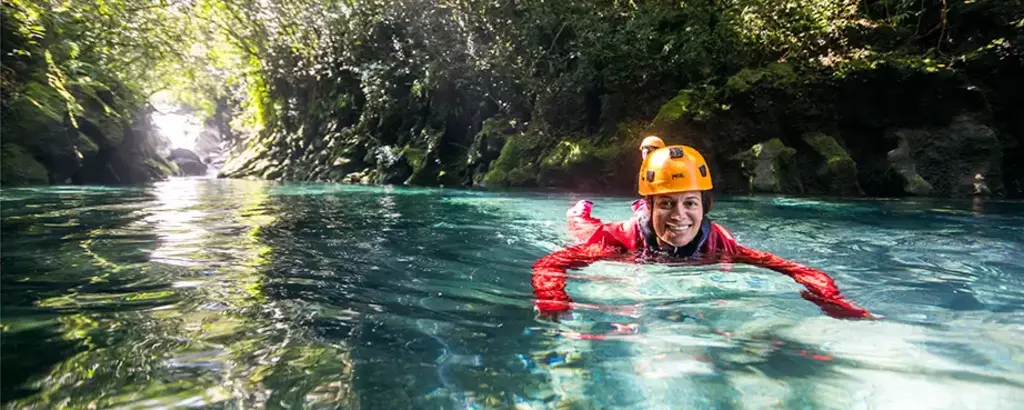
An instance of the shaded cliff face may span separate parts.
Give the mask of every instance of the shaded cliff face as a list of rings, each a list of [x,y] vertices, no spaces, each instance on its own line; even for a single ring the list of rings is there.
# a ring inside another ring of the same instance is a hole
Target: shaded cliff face
[[[769,193],[856,196],[1021,196],[1021,174],[1013,168],[1019,151],[1012,128],[1004,126],[1008,113],[993,112],[979,89],[963,74],[888,67],[854,71],[839,79],[795,72],[791,66],[775,64],[760,70],[743,70],[717,87],[683,89],[651,115],[623,118],[608,95],[599,96],[596,121],[616,124],[587,132],[584,127],[566,129],[564,125],[587,111],[586,98],[566,98],[556,107],[538,107],[531,113],[532,123],[494,113],[496,108],[485,103],[451,107],[450,102],[484,97],[458,91],[440,96],[395,95],[387,113],[373,112],[364,100],[346,120],[305,122],[296,134],[276,133],[259,136],[223,170],[222,176],[380,184],[402,184],[497,188],[516,187],[572,189],[581,191],[632,192],[639,163],[638,141],[649,133],[656,133],[671,144],[688,144],[701,150],[711,163],[717,190],[730,193]],[[418,112],[422,117],[402,117],[406,111]],[[451,115],[451,111],[474,114],[468,117]]]
[[[162,179],[174,172],[174,166],[156,154],[154,128],[149,119],[148,107],[136,98],[135,93],[114,77],[105,77],[106,72],[77,59],[83,51],[74,44],[60,43],[61,27],[48,20],[43,23],[24,21],[26,14],[20,4],[4,2],[2,27],[3,59],[2,103],[0,107],[2,143],[0,182],[4,186],[43,184],[136,184]]]
[[[668,136],[680,136],[676,142],[691,144],[706,152],[715,174],[717,186],[731,193],[759,193],[816,194],[848,196],[965,196],[974,195],[1020,197],[1021,175],[1013,170],[1020,153],[1010,115],[993,109],[986,97],[999,94],[1017,99],[1005,90],[987,89],[966,75],[949,70],[932,71],[889,66],[851,72],[840,78],[799,74],[780,64],[760,70],[742,70],[719,88],[681,91],[679,97],[664,106],[653,127]]]
[[[282,107],[264,111],[264,129],[244,142],[221,171],[221,176],[379,184],[436,185],[491,188],[520,187],[633,192],[639,160],[636,144],[649,132],[700,149],[711,162],[718,190],[733,193],[761,192],[858,196],[906,196],[1021,195],[1020,121],[1009,107],[1022,102],[1012,91],[1020,76],[1024,55],[1014,47],[1020,35],[1014,24],[1024,13],[1018,3],[1004,1],[946,9],[940,4],[924,3],[920,21],[935,23],[947,12],[955,14],[956,30],[930,32],[912,24],[880,17],[874,4],[861,9],[830,7],[841,2],[808,2],[797,15],[768,7],[698,2],[684,9],[656,5],[625,9],[581,3],[494,8],[482,14],[470,6],[440,9],[403,3],[360,9],[321,63],[331,68],[313,72],[277,68],[264,72],[263,107]],[[933,60],[933,55],[951,55],[953,62]],[[286,58],[302,59],[270,44]],[[780,34],[762,38],[750,33]]]
[[[158,155],[154,144],[156,133],[145,112],[130,120],[109,117],[87,110],[72,121],[70,116],[60,120],[49,117],[33,107],[16,100],[6,114],[2,132],[3,138],[2,169],[0,176],[3,186],[54,184],[138,184],[161,180],[177,172],[175,165]],[[8,122],[7,118],[18,118]]]
[[[855,195],[1022,195],[1021,95],[1024,6],[1019,0],[897,2],[821,0],[781,4],[759,0],[668,2],[427,2],[412,0],[381,2],[200,0],[140,8],[127,1],[60,3],[14,0],[3,3],[3,92],[5,183],[142,182],[176,170],[152,154],[143,95],[170,88],[178,102],[208,114],[196,153],[226,177],[499,188],[524,187],[632,192],[640,137],[656,132],[669,142],[694,145],[710,159],[719,191]],[[201,170],[188,160],[189,173]]]

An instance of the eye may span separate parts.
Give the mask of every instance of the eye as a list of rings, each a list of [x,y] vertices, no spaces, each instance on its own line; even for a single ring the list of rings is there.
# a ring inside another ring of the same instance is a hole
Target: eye
[[[684,206],[689,209],[694,209],[699,208],[700,204],[697,200],[693,199],[688,199],[684,201]]]
[[[672,209],[675,205],[674,201],[670,199],[661,199],[663,200],[659,200],[657,206],[661,209]]]

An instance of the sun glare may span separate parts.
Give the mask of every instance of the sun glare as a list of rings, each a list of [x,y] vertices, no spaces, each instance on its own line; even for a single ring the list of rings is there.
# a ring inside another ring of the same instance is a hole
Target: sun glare
[[[169,140],[172,148],[183,148],[191,150],[195,150],[196,142],[202,130],[202,125],[198,119],[191,115],[174,113],[181,107],[166,96],[158,93],[150,102],[158,110],[150,115],[153,122],[160,134]]]

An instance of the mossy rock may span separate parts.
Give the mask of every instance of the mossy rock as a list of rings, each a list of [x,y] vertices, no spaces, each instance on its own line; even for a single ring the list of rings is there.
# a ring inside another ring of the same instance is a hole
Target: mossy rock
[[[409,185],[434,185],[437,181],[437,173],[432,173],[427,170],[429,162],[430,153],[425,149],[406,146],[400,153],[411,168],[411,174],[403,183]]]
[[[470,170],[470,166],[464,161],[456,159],[448,162],[442,162],[437,170],[431,172],[436,172],[436,183],[441,186],[450,187],[464,187],[472,185]]]
[[[923,189],[922,181],[931,186],[934,194],[959,197],[977,195],[997,194],[1003,192],[1002,177],[1003,146],[998,137],[991,128],[968,115],[956,116],[947,126],[918,129],[900,129],[892,132],[900,141],[900,146],[889,156],[897,173],[911,165],[921,179],[910,175],[905,189],[908,193]]]
[[[104,115],[101,113],[88,113],[84,116],[76,117],[76,122],[78,127],[78,131],[88,138],[101,149],[113,148],[118,146],[123,142],[125,135],[125,125],[121,118],[111,115]]]
[[[1,121],[0,139],[5,143],[17,144],[47,168],[51,181],[63,182],[78,172],[82,164],[82,158],[89,154],[88,149],[78,142],[65,112],[60,110],[51,112],[47,103],[39,100],[40,106],[35,105],[26,98],[16,98],[3,102],[9,105],[11,114]],[[49,90],[49,87],[32,83],[25,87],[34,89]]]
[[[273,166],[265,169],[262,175],[262,178],[268,180],[274,180],[282,177],[284,173],[285,167],[283,166]]]
[[[164,177],[171,176],[184,176],[183,171],[179,168],[175,162],[166,160],[158,156],[146,159],[145,164],[152,170],[151,174],[159,175]]]
[[[537,173],[536,166],[540,160],[539,156],[543,148],[542,143],[545,134],[535,130],[508,136],[499,156],[491,165],[482,182],[485,186],[492,187],[527,186],[536,186],[536,179]]]
[[[472,174],[470,183],[475,186],[484,185],[486,174],[492,170],[495,162],[499,159],[509,137],[522,134],[521,125],[517,120],[504,118],[499,116],[486,119],[482,122],[480,131],[475,134],[473,141],[467,152],[465,164],[468,172]]]
[[[662,105],[653,121],[653,130],[662,131],[669,129],[673,123],[688,118],[699,120],[707,119],[713,114],[716,108],[715,99],[715,88],[711,86],[703,86],[690,89],[683,89],[670,101]]]
[[[738,163],[744,174],[748,179],[748,187],[751,192],[780,193],[803,193],[803,187],[793,158],[796,153],[795,149],[787,147],[780,139],[776,138],[765,142],[754,145],[749,149],[735,155],[730,158]]]
[[[912,135],[916,132],[905,130],[894,132],[895,137],[898,138],[898,147],[888,152],[887,157],[890,164],[891,168],[902,180],[904,190],[907,194],[919,196],[926,196],[933,193],[934,189],[917,171],[909,141],[911,139],[917,140],[923,138],[920,136]]]
[[[395,160],[389,161],[389,165],[385,166],[378,165],[378,168],[375,169],[375,177],[371,179],[373,183],[392,185],[404,184],[412,177],[413,168],[408,158],[404,155],[399,155]]]
[[[818,132],[803,134],[802,140],[814,150],[822,159],[816,172],[819,179],[823,181],[828,194],[850,196],[860,196],[864,194],[859,184],[857,165],[844,148],[832,137],[826,134]]]
[[[2,158],[0,158],[0,185],[6,186],[27,185],[44,185],[49,183],[49,174],[46,167],[19,145],[11,143],[6,143],[2,145]]]
[[[541,169],[560,168],[566,168],[580,162],[590,147],[584,142],[560,141],[541,161]]]
[[[739,93],[746,92],[760,84],[765,84],[771,87],[793,87],[799,78],[790,65],[782,63],[771,63],[763,68],[752,69],[748,68],[742,69],[727,80],[725,87],[726,91],[732,93]]]
[[[633,168],[624,164],[635,155],[632,142],[614,139],[594,142],[595,138],[577,137],[561,141],[541,157],[537,172],[538,185],[545,186],[590,190],[616,186],[626,186],[633,178],[635,172],[622,172]]]
[[[538,185],[546,186],[551,185],[576,185],[571,182],[573,178],[573,168],[583,162],[585,158],[590,155],[590,146],[584,141],[568,141],[561,141],[541,157],[537,169],[535,173]]]
[[[77,150],[81,153],[82,156],[87,158],[97,154],[100,150],[99,145],[86,135],[78,132],[78,142],[76,145]]]

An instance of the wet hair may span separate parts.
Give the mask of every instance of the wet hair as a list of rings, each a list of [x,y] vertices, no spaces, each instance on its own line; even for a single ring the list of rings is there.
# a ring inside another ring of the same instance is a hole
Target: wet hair
[[[714,193],[710,190],[701,191],[700,195],[702,206],[703,215],[707,215],[711,210],[714,203]],[[654,196],[647,196],[645,199],[649,210],[653,211],[654,207],[653,200]]]
[[[703,214],[706,215],[711,211],[714,201],[714,196],[712,190],[701,191],[701,198],[703,210]]]

